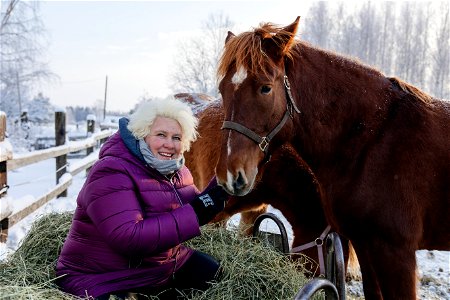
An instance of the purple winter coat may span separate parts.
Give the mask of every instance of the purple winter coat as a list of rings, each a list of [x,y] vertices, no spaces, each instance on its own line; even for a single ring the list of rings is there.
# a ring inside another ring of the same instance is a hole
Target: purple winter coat
[[[180,244],[200,234],[199,224],[195,213],[191,205],[186,205],[199,193],[193,182],[192,176],[187,168],[183,166],[170,180],[152,168],[148,166],[129,150],[118,132],[109,138],[100,151],[99,159],[91,169],[84,185],[77,198],[77,206],[70,231],[62,249],[56,268],[57,276],[63,276],[58,282],[63,291],[82,297],[88,295],[94,297],[111,292],[146,286],[159,286],[167,284],[169,279],[189,258],[193,250]]]

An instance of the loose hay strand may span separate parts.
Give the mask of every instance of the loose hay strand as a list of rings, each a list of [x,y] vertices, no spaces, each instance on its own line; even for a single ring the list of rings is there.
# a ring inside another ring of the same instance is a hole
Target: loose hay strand
[[[245,237],[236,230],[229,230],[215,226],[208,225],[202,227],[202,235],[187,242],[188,246],[207,253],[219,260],[224,271],[221,281],[213,282],[211,288],[204,292],[195,292],[191,295],[186,295],[178,299],[202,300],[255,299],[293,299],[298,290],[309,280],[300,272],[304,267],[299,263],[292,261],[266,244],[256,242],[253,238]],[[52,213],[43,216],[35,222],[17,250],[9,256],[4,262],[0,263],[0,299],[7,299],[66,300],[80,299],[60,291],[54,282],[56,262],[60,251],[69,230],[72,219],[72,213]]]

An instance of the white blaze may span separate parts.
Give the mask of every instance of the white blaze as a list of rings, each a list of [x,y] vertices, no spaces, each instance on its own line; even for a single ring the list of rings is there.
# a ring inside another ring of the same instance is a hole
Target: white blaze
[[[231,131],[233,130],[229,130],[227,142],[227,156],[229,157],[231,153]],[[231,113],[231,116],[230,121],[233,121],[234,119],[234,108]]]
[[[247,78],[247,72],[245,68],[242,67],[241,66],[233,76],[232,79],[232,83],[238,86]]]
[[[227,143],[227,156],[230,156],[231,152],[231,130],[229,130],[228,138]]]
[[[227,180],[226,185],[228,189],[228,190],[234,192],[233,183],[233,177],[232,173],[228,170],[227,171]]]

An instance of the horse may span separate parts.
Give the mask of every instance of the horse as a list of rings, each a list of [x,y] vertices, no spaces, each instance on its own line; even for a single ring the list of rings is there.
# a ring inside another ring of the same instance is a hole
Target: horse
[[[203,105],[200,109],[194,110],[199,120],[198,132],[200,137],[194,142],[193,142],[189,151],[185,153],[185,159],[186,165],[192,173],[195,184],[199,190],[203,190],[215,174],[215,166],[217,162],[220,147],[217,142],[220,138],[220,127],[224,117],[220,100],[216,99],[209,101],[207,106]],[[252,225],[257,217],[267,211],[267,204],[262,202],[261,198],[249,196],[246,202],[237,202],[235,197],[230,197],[224,210],[217,215],[212,221],[212,223],[224,223],[232,216],[237,213],[241,213],[240,226],[246,235],[251,235],[253,231]]]
[[[266,160],[282,145],[289,142],[302,158],[318,180],[321,191],[320,200],[328,223],[335,232],[349,240],[355,249],[362,273],[365,299],[416,299],[416,249],[450,250],[450,129],[450,103],[434,98],[412,85],[394,77],[387,77],[379,71],[354,59],[319,48],[296,38],[299,16],[293,23],[284,27],[270,23],[261,24],[258,28],[236,35],[228,33],[217,70],[219,89],[223,102],[225,117],[222,127],[220,156],[216,168],[217,181],[232,195],[244,196],[256,187],[255,178]],[[288,176],[276,176],[272,181],[284,181]]]
[[[321,206],[319,185],[313,173],[291,145],[285,144],[275,151],[270,159],[258,175],[256,186],[250,193],[241,197],[230,197],[226,204],[224,211],[220,213],[213,219],[212,223],[222,223],[229,219],[232,215],[241,212],[241,227],[247,229],[246,234],[251,234],[253,230],[250,226],[261,213],[265,212],[268,204],[281,211],[292,227],[293,233],[292,250],[316,240],[328,226]],[[220,100],[210,103],[197,113],[199,138],[192,143],[189,151],[184,154],[186,166],[190,169],[197,187],[203,190],[215,172],[215,167],[219,158],[220,148],[221,127],[224,117],[222,104]],[[321,261],[318,250],[314,246],[301,252],[316,263],[312,263],[306,259],[305,266],[310,275],[319,275],[319,271],[323,273],[324,269],[323,263],[317,268],[317,262]],[[349,245],[343,242],[345,262],[348,262]],[[291,256],[295,259],[303,258],[293,252]],[[282,181],[274,179],[279,177],[286,178]],[[356,262],[350,259],[350,263],[353,267]]]

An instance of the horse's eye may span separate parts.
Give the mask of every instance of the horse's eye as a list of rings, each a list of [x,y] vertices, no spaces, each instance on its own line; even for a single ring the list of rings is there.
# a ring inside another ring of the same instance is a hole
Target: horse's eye
[[[271,86],[265,85],[264,84],[261,88],[261,94],[267,95],[268,94],[271,92]]]

